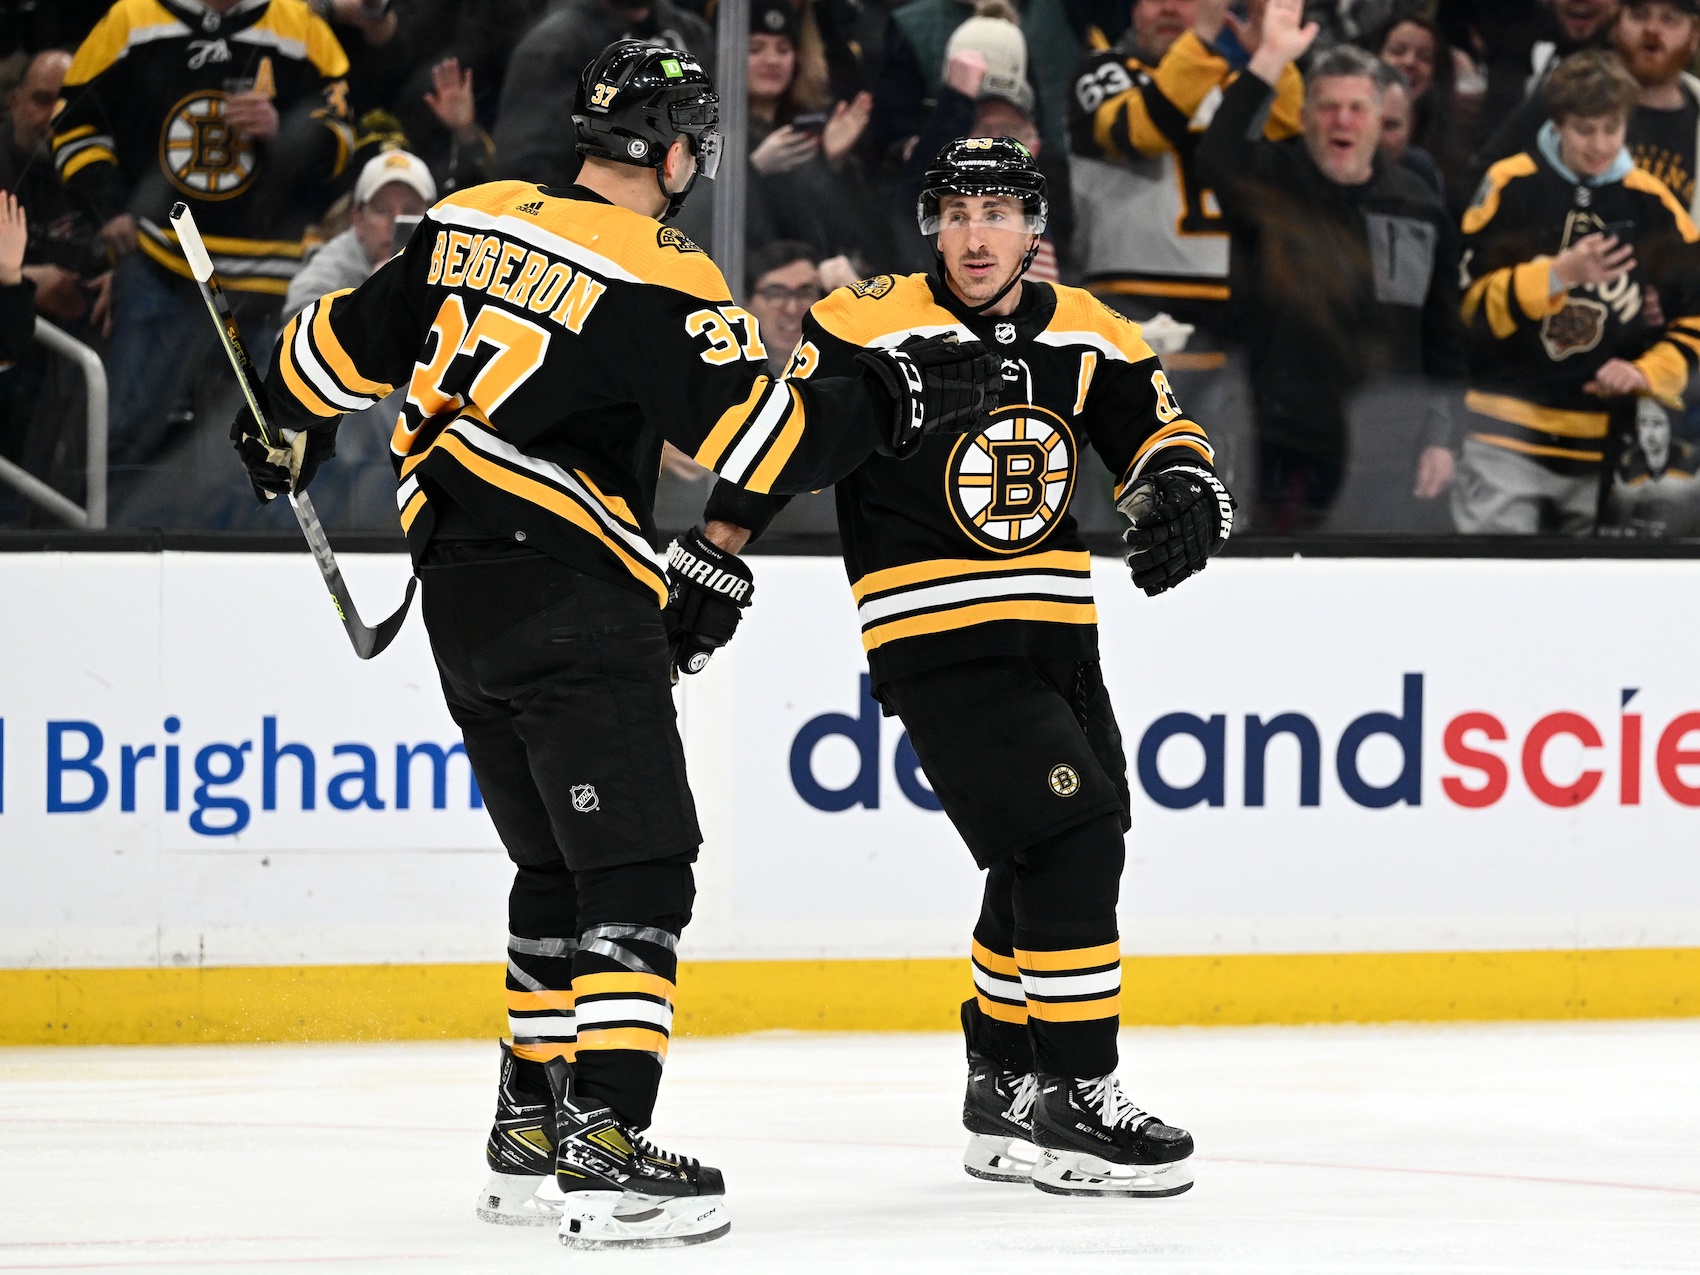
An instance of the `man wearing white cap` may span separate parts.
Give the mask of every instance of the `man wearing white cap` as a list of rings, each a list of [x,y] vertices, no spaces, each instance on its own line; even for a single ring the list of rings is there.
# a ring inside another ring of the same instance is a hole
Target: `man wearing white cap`
[[[397,216],[421,216],[437,199],[436,185],[428,168],[417,156],[403,150],[388,150],[367,161],[354,187],[350,227],[314,251],[290,283],[284,309],[285,319],[297,313],[308,304],[329,293],[357,286],[394,254],[394,225]]]

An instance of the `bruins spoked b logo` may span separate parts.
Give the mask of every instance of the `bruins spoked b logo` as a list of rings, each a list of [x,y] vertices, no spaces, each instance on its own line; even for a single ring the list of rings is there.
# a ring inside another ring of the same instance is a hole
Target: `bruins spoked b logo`
[[[998,553],[1015,553],[1029,549],[1047,535],[1068,505],[1076,469],[1076,444],[1067,426],[1057,415],[1025,403],[1001,409],[980,432],[963,436],[954,447],[946,472],[947,499],[959,527],[978,545]]]
[[[202,199],[228,199],[241,193],[253,182],[257,161],[253,140],[236,133],[225,120],[224,108],[228,95],[220,90],[201,90],[182,99],[168,114],[161,136],[161,162],[172,183],[184,192]]]

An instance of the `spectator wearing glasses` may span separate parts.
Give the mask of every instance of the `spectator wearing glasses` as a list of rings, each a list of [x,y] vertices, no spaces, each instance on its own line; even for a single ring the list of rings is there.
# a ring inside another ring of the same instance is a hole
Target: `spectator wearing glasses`
[[[777,376],[786,370],[801,338],[802,319],[810,307],[826,295],[817,254],[811,246],[800,241],[775,241],[756,250],[747,262],[750,284],[746,308],[757,318],[770,370]]]

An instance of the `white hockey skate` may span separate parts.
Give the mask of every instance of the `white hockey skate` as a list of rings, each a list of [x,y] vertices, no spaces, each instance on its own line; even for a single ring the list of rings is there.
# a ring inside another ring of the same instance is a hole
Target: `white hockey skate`
[[[1194,1179],[1189,1161],[1195,1146],[1188,1132],[1166,1125],[1125,1098],[1114,1075],[1085,1079],[1042,1077],[1034,1114],[1034,1138],[1041,1155],[1032,1172],[1032,1182],[1039,1190],[1058,1195],[1133,1197],[1161,1197],[1177,1195],[1191,1188]]]

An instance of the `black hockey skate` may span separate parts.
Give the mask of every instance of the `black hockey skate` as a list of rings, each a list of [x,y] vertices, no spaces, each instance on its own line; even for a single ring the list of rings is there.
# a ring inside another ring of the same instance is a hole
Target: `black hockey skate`
[[[1038,1093],[1038,1078],[1033,1074],[1002,1069],[998,1063],[970,1049],[968,1056],[968,1076],[963,1108],[963,1123],[970,1136],[964,1155],[964,1169],[971,1176],[988,1181],[1029,1183],[1039,1151],[1033,1144],[1033,1106]]]
[[[503,1040],[495,1120],[486,1146],[486,1158],[492,1174],[474,1206],[477,1217],[488,1222],[507,1225],[547,1225],[559,1223],[562,1202],[554,1181],[555,1103],[537,1064],[526,1064],[515,1058],[508,1044]]]
[[[1194,1181],[1188,1161],[1195,1147],[1188,1132],[1167,1125],[1135,1106],[1122,1095],[1115,1075],[1086,1079],[1041,1076],[1034,1112],[1034,1141],[1042,1152],[1031,1179],[1040,1190],[1057,1195],[1170,1197],[1190,1189]]]
[[[563,1198],[559,1237],[562,1244],[575,1249],[611,1249],[676,1247],[710,1241],[724,1236],[730,1229],[721,1171],[656,1148],[606,1107],[583,1108],[574,1099],[568,1067],[551,1061],[547,1070],[556,1101],[556,1181]]]

